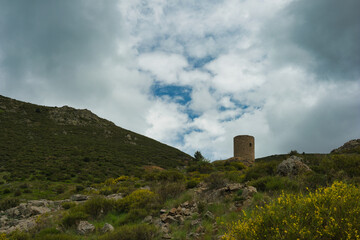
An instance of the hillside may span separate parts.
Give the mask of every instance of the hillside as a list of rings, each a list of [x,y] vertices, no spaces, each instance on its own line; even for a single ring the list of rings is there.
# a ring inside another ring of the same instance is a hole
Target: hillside
[[[0,165],[1,174],[6,181],[25,180],[75,181],[80,182],[86,180],[93,182],[100,182],[107,178],[125,174],[140,175],[144,172],[142,166],[153,165],[165,168],[172,168],[186,164],[192,157],[174,148],[133,132],[119,127],[107,120],[100,118],[88,110],[79,110],[66,106],[60,108],[41,106],[23,102],[0,96]]]

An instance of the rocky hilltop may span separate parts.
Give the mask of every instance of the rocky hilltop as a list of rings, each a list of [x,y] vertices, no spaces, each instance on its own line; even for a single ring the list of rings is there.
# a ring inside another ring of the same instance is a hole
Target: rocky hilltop
[[[112,176],[118,176],[124,173],[138,175],[144,173],[144,166],[156,166],[166,169],[185,165],[192,157],[172,147],[136,133],[122,128],[107,120],[100,118],[87,109],[79,110],[67,106],[61,107],[48,107],[31,104],[0,96],[0,169],[6,180],[24,180],[29,178],[41,180],[62,181],[70,179],[80,181],[101,181]]]
[[[360,139],[355,139],[347,142],[342,146],[338,148],[331,151],[331,153],[360,153]]]

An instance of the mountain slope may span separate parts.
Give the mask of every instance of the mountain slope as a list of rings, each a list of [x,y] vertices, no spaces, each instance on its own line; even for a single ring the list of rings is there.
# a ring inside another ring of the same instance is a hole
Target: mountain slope
[[[87,181],[101,181],[107,178],[124,174],[142,175],[144,165],[155,165],[164,168],[171,168],[186,164],[187,160],[192,160],[190,156],[176,149],[146,137],[116,126],[111,122],[100,118],[87,110],[78,110],[65,106],[60,108],[41,106],[23,102],[0,96],[0,169],[5,178],[9,180],[18,180],[33,179],[59,181],[70,180]]]

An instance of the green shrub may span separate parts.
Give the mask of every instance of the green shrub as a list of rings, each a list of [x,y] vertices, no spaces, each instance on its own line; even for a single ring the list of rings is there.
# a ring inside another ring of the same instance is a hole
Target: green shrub
[[[352,185],[348,185],[341,182],[336,182],[330,187],[317,189],[314,193],[309,193],[308,195],[298,194],[283,194],[269,204],[254,210],[249,214],[243,213],[241,219],[228,228],[228,232],[221,238],[225,240],[240,239],[307,239],[360,239],[360,235],[359,231],[360,227],[360,189]]]
[[[156,192],[158,194],[160,201],[160,202],[164,202],[169,199],[174,198],[178,196],[185,191],[185,184],[182,182],[166,182],[161,184],[157,187]]]
[[[65,228],[70,228],[76,226],[81,220],[85,220],[90,216],[84,212],[78,209],[74,210],[69,210],[67,214],[63,217],[61,221],[61,225]]]
[[[23,183],[18,187],[22,189],[26,189],[30,186],[26,183]]]
[[[145,208],[151,209],[157,202],[157,195],[149,190],[145,189],[138,189],[122,199],[121,199],[116,202],[117,206],[117,210],[121,212],[127,212],[132,209],[138,209],[142,208],[147,209]]]
[[[7,188],[3,190],[3,194],[7,194],[11,193],[11,190],[8,188]]]
[[[217,189],[225,186],[227,182],[226,177],[224,173],[217,172],[210,174],[206,179],[205,177],[205,181],[207,184],[208,188],[213,189]]]
[[[172,182],[181,181],[185,179],[185,177],[181,172],[174,170],[164,170],[162,171],[155,171],[148,173],[144,176],[145,179],[149,181],[165,181]]]
[[[21,232],[18,230],[15,231],[9,234],[8,235],[7,237],[11,240],[32,240],[32,238],[30,234],[25,232]]]
[[[255,180],[259,178],[264,177],[271,175],[272,176],[276,174],[276,169],[279,162],[275,161],[270,161],[272,162],[261,162],[255,163],[255,165],[247,169],[247,172],[246,170],[244,181],[248,181]]]
[[[214,171],[215,170],[213,164],[203,161],[199,161],[201,162],[196,162],[192,164],[186,169],[188,173],[189,172],[196,172],[194,171],[205,174],[206,173],[210,173]]]
[[[78,205],[75,204],[77,203],[71,202],[64,202],[63,204],[62,202],[62,207],[67,210],[68,209],[72,208]]]
[[[18,206],[20,202],[19,203],[19,199],[11,198],[5,198],[7,199],[0,200],[0,211],[3,211],[8,209],[11,208]]]
[[[65,192],[65,186],[61,185],[58,185],[55,189],[55,191],[57,194],[61,194]]]
[[[198,211],[199,215],[200,214],[204,213],[208,205],[205,201],[199,201],[197,205]]]
[[[84,212],[94,218],[96,218],[100,216],[101,215],[106,214],[110,211],[114,209],[115,209],[115,200],[107,199],[103,197],[95,197],[87,201],[81,206]]]
[[[200,182],[201,181],[194,179],[190,179],[192,180],[188,180],[186,183],[186,188],[189,189],[197,187]]]
[[[299,185],[298,181],[286,177],[274,176],[266,176],[268,177],[263,177],[253,181],[249,181],[249,185],[255,186],[257,190],[262,191],[278,191],[283,190],[296,191],[300,189],[300,185]]]
[[[84,190],[84,186],[80,185],[76,185],[75,191],[78,192],[80,192]]]
[[[125,220],[127,221],[125,222],[135,222],[135,221],[144,219],[145,217],[149,215],[149,213],[148,209],[140,208],[141,209],[136,208],[134,209],[130,209],[130,210],[127,215]]]
[[[63,233],[55,228],[47,228],[42,230],[37,234],[36,235],[35,240],[72,240],[79,239],[75,236],[74,236]]]
[[[118,228],[113,232],[105,235],[99,238],[101,240],[119,240],[117,239],[126,240],[151,240],[159,238],[159,232],[157,228],[153,225],[141,224],[137,224],[139,225],[125,225]]]
[[[16,189],[14,193],[15,198],[16,197],[21,195],[22,193],[20,189]]]

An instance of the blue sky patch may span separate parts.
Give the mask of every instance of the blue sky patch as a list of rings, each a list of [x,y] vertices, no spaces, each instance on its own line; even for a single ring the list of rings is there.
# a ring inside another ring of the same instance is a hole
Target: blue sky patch
[[[198,58],[188,57],[187,59],[188,63],[194,68],[200,68],[204,66],[206,64],[210,62],[216,58],[212,56],[207,56],[202,58]]]
[[[166,96],[172,99],[173,101],[178,103],[184,105],[191,101],[191,95],[192,89],[191,87],[174,85],[164,85],[157,82],[158,83],[153,84],[152,88],[151,88],[153,95],[158,97],[162,97]]]

